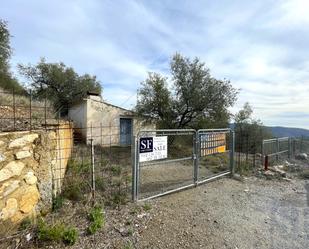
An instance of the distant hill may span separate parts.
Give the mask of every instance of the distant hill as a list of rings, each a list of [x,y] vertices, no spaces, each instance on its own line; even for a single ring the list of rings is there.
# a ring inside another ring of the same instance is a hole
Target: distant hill
[[[302,136],[309,137],[309,130],[307,129],[296,128],[286,127],[274,126],[276,127],[266,127],[267,129],[271,131],[273,136],[278,137],[282,137],[286,136],[293,137],[300,137]]]
[[[276,137],[300,137],[305,136],[303,137],[309,138],[309,131],[308,129],[296,128],[289,127],[273,126],[265,126],[265,128],[269,130],[275,138]],[[231,125],[230,123],[230,128],[234,129],[235,125],[233,122]]]

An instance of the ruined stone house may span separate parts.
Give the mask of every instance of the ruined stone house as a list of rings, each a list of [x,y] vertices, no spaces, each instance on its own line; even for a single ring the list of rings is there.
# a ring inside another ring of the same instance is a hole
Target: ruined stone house
[[[81,100],[76,102],[69,107],[68,114],[69,119],[73,121],[74,125],[74,135],[80,138],[88,144],[90,144],[91,139],[93,139],[94,144],[105,146],[126,146],[131,145],[132,137],[136,135],[140,129],[155,129],[154,125],[150,125],[140,118],[132,111],[103,101],[99,94],[88,92],[87,96]]]

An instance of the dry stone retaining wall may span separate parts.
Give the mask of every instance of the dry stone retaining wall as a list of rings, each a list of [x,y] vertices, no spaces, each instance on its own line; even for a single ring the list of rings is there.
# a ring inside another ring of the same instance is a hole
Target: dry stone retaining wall
[[[51,208],[53,193],[61,191],[61,185],[66,169],[67,162],[70,157],[73,143],[72,132],[72,127],[70,123],[65,123],[53,129],[49,129],[29,132],[14,132],[0,133],[0,234],[7,231],[8,227],[18,223],[26,217],[31,217],[36,216],[37,212],[49,210]]]

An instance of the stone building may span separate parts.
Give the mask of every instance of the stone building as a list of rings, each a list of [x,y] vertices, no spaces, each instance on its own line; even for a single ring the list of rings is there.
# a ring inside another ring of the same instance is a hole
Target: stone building
[[[117,106],[108,103],[102,100],[101,96],[98,94],[88,92],[87,96],[81,100],[73,104],[69,107],[68,114],[69,119],[73,121],[75,137],[79,137],[88,144],[93,139],[94,144],[105,146],[126,146],[131,145],[132,137],[136,135],[139,130],[154,129],[154,125],[146,124],[144,120],[138,117],[133,111]]]

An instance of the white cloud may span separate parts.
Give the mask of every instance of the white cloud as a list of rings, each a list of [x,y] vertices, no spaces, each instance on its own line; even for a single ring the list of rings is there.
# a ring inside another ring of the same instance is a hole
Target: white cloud
[[[281,7],[282,15],[279,19],[279,22],[283,24],[288,27],[292,27],[299,26],[303,27],[305,25],[309,25],[309,14],[308,16],[309,8],[309,1],[305,0],[288,0],[283,2]]]
[[[199,56],[210,68],[214,77],[231,79],[236,88],[242,88],[237,105],[231,110],[235,112],[248,100],[255,108],[255,115],[268,125],[285,125],[309,127],[308,117],[309,95],[309,52],[307,48],[309,40],[309,3],[305,0],[274,1],[270,0],[258,1],[227,0],[215,1],[180,1],[176,3],[172,1],[81,1],[48,1],[30,0],[26,2],[15,0],[3,0],[1,6],[0,15],[8,21],[13,37],[12,42],[15,52],[12,61],[13,67],[17,63],[36,63],[41,56],[45,56],[49,61],[62,61],[66,64],[73,67],[80,73],[96,74],[104,86],[104,97],[112,103],[132,107],[136,99],[135,94],[140,82],[146,77],[148,71],[158,71],[168,76],[168,60],[176,51],[188,56]],[[292,112],[304,114],[304,120],[284,114]]]

